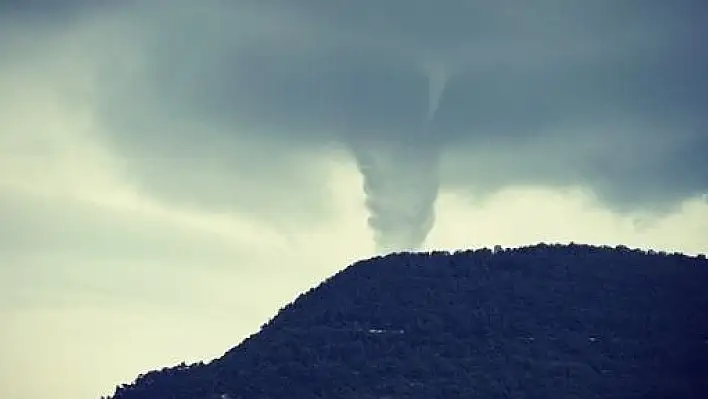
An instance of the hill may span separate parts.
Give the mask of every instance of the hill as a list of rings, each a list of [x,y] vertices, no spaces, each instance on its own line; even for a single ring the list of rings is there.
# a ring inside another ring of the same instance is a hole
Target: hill
[[[253,335],[221,357],[207,364],[182,365],[141,375],[133,384],[118,387],[113,399],[231,399],[384,398],[527,398],[531,399],[568,398],[708,398],[708,262],[702,257],[583,245],[539,245],[517,249],[395,254],[357,262],[296,299]]]

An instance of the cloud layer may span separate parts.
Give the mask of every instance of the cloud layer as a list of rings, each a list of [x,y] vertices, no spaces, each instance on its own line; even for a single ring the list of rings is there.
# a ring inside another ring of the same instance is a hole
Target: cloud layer
[[[434,217],[432,202],[440,184],[470,188],[475,195],[487,195],[514,184],[586,185],[616,209],[666,209],[707,190],[708,170],[702,154],[708,146],[706,118],[708,57],[700,39],[707,34],[705,6],[696,1],[564,2],[549,0],[521,5],[506,1],[390,1],[327,2],[314,0],[292,3],[277,0],[191,3],[182,0],[168,8],[156,1],[110,5],[68,2],[49,8],[16,3],[17,15],[29,21],[55,20],[48,28],[75,32],[75,47],[93,81],[93,97],[106,138],[121,152],[145,187],[159,195],[225,206],[237,204],[270,213],[274,207],[273,199],[291,195],[292,212],[312,213],[325,205],[317,188],[321,181],[308,162],[313,154],[343,145],[360,161],[370,199],[371,224],[382,241],[398,241],[402,230],[415,231],[392,246],[419,247]],[[250,172],[247,181],[208,181],[216,168]],[[391,161],[379,171],[370,161],[374,155]],[[402,189],[380,190],[375,187],[400,187],[408,178],[421,182]],[[381,205],[395,202],[398,213]],[[419,163],[399,160],[416,157]]]

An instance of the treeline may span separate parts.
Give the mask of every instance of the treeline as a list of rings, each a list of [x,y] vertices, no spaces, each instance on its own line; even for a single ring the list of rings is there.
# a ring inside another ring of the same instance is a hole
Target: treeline
[[[708,306],[708,263],[704,257],[607,246],[538,244],[534,246],[443,252],[391,254],[355,263],[315,287],[284,308],[257,333],[209,364],[182,365],[141,375],[134,383],[117,388],[114,399],[313,398],[372,398],[389,397],[430,398],[537,398],[560,397],[599,398],[705,398],[708,388],[708,318],[703,316]]]

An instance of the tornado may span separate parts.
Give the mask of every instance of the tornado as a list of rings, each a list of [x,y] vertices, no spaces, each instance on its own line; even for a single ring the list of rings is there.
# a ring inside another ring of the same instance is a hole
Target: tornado
[[[447,76],[443,68],[424,68],[428,85],[427,106],[418,130],[403,132],[369,132],[368,139],[352,142],[352,148],[359,170],[363,177],[366,208],[369,213],[368,224],[373,231],[377,252],[384,253],[402,251],[414,251],[421,247],[435,222],[435,203],[440,187],[439,165],[440,151],[440,138],[435,136],[432,131],[432,123],[438,108],[447,83]]]

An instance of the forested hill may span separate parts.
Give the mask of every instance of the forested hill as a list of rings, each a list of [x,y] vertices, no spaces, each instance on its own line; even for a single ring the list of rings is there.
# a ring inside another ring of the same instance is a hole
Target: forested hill
[[[485,249],[452,253],[397,254],[361,261],[340,272],[285,307],[257,333],[209,364],[182,365],[141,375],[134,384],[118,387],[114,399],[197,399],[422,398],[525,398],[532,399],[605,398],[708,399],[708,263],[705,258],[608,247],[542,244],[537,246],[493,251]]]

